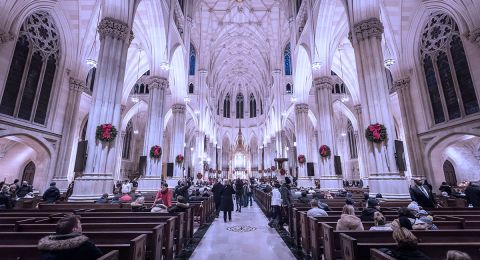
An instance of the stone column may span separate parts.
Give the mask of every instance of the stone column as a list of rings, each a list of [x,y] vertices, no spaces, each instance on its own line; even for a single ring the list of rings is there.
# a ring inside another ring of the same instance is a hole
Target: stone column
[[[167,152],[163,146],[164,130],[163,132],[165,108],[165,96],[169,86],[167,77],[153,76],[148,77],[149,95],[149,105],[145,133],[144,148],[143,153],[147,158],[146,172],[144,178],[139,180],[139,190],[144,191],[154,191],[159,189],[162,177],[162,165],[163,157],[167,155],[166,152]],[[150,148],[157,145],[162,147],[162,157],[158,159],[150,158]]]
[[[368,164],[365,163],[367,151],[366,140],[364,136],[365,127],[363,122],[362,111],[362,105],[358,104],[354,106],[355,115],[358,121],[358,129],[355,133],[355,137],[357,142],[358,162],[359,166],[359,173],[360,177],[363,181],[364,187],[368,186],[368,179],[369,175]]]
[[[304,155],[306,159],[306,162],[302,164],[298,164],[298,186],[308,187],[313,186],[314,182],[313,177],[307,177],[307,162],[312,160],[307,157],[308,153],[308,143],[309,141],[307,136],[308,114],[309,108],[308,104],[301,103],[295,105],[295,124],[297,157],[300,155]],[[297,160],[297,158],[294,159]]]
[[[68,174],[73,171],[72,166],[76,158],[74,152],[76,151],[75,147],[77,147],[76,140],[76,134],[78,131],[77,126],[80,102],[81,96],[85,88],[85,82],[71,77],[69,79],[69,93],[67,101],[68,106],[64,117],[64,123],[62,131],[62,136],[60,154],[57,162],[55,174],[52,181],[56,182],[58,188],[62,191],[66,191],[68,187]]]
[[[361,103],[365,105],[362,112],[362,120],[365,128],[370,124],[378,123],[383,124],[386,128],[388,137],[386,141],[380,144],[371,143],[365,140],[365,162],[368,166],[369,174],[369,185],[371,194],[381,193],[388,198],[409,198],[408,189],[409,184],[405,177],[400,175],[396,166],[394,154],[394,128],[393,117],[391,112],[387,80],[384,67],[384,61],[381,43],[381,38],[384,28],[379,18],[373,17],[354,24],[353,29],[353,37],[352,41],[355,52],[361,100]]]
[[[205,161],[204,143],[205,139],[205,134],[201,131],[199,131],[195,133],[197,134],[196,146],[195,151],[197,159],[195,163],[195,167],[194,178],[196,178],[197,173],[201,173],[204,174],[203,165],[204,159]]]
[[[133,38],[133,34],[129,25],[125,22],[109,17],[105,17],[99,22],[98,29],[101,41],[97,69],[97,75],[95,81],[91,107],[89,115],[87,132],[88,146],[88,156],[84,175],[80,177],[75,181],[74,190],[70,200],[74,201],[85,200],[93,200],[98,198],[102,194],[112,192],[113,182],[113,175],[119,172],[120,165],[118,165],[117,160],[118,154],[121,150],[121,141],[119,136],[112,142],[106,143],[96,140],[96,127],[101,124],[111,124],[118,130],[120,130],[121,117],[120,113],[121,101],[121,95],[123,88],[126,62],[129,44]]]
[[[318,115],[317,124],[319,145],[316,150],[315,156],[318,156],[320,169],[320,187],[323,189],[338,189],[343,187],[341,176],[335,175],[334,160],[334,155],[338,155],[335,145],[333,109],[332,90],[335,84],[334,80],[329,76],[323,76],[314,79],[315,92],[315,96],[318,107]],[[319,153],[319,149],[321,145],[326,145],[330,147],[331,151],[331,156],[326,158],[321,157]]]
[[[183,164],[178,164],[175,162],[177,155],[181,154],[184,156],[185,131],[186,109],[186,104],[173,104],[172,107],[172,125],[173,129],[171,137],[172,138],[170,150],[170,154],[171,162],[174,163],[174,172],[173,179],[181,179],[185,177],[183,171]]]

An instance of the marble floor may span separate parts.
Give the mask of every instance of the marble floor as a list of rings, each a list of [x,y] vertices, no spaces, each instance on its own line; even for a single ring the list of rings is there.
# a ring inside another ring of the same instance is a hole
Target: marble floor
[[[296,259],[287,246],[275,230],[267,226],[268,220],[254,201],[253,207],[242,208],[242,213],[232,212],[232,222],[223,223],[223,212],[220,213],[220,217],[214,220],[214,221],[203,238],[200,242],[189,259],[199,260],[210,259],[208,260],[225,259],[231,260],[268,259],[279,259],[283,260]]]

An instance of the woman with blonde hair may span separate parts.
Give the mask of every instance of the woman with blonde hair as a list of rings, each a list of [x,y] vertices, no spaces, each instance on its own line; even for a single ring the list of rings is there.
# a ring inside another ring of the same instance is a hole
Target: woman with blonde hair
[[[418,240],[413,233],[404,227],[400,227],[393,230],[393,238],[397,244],[397,248],[393,250],[392,254],[399,260],[409,260],[413,259],[418,260],[429,260],[431,259],[418,249]]]
[[[360,219],[356,216],[355,215],[355,211],[353,206],[351,205],[344,205],[343,209],[342,210],[341,218],[337,221],[336,230],[339,231],[363,231],[364,229],[363,225]]]
[[[446,260],[471,260],[471,258],[467,253],[456,250],[449,250],[447,253],[447,255]]]
[[[381,231],[391,231],[392,229],[392,227],[391,226],[386,224],[386,220],[383,214],[379,212],[375,212],[374,215],[374,223],[375,225],[369,228],[371,229],[368,230]]]

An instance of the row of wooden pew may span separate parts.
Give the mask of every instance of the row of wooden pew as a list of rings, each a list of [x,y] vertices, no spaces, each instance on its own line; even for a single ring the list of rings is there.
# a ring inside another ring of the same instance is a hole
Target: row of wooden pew
[[[392,231],[367,231],[375,223],[371,222],[363,222],[365,231],[335,231],[337,222],[340,217],[342,208],[345,203],[345,198],[329,200],[321,200],[329,205],[328,217],[307,217],[306,213],[311,207],[295,203],[289,210],[289,223],[288,230],[296,246],[301,247],[304,253],[315,259],[322,259],[322,254],[325,260],[342,259],[394,259],[379,251],[378,248],[394,248],[396,244],[392,237]],[[454,249],[466,252],[474,259],[480,259],[480,241],[473,239],[480,234],[480,210],[469,208],[437,208],[428,210],[434,217],[434,223],[441,230],[435,231],[412,231],[419,240],[419,248],[433,259],[443,259],[449,249]],[[398,207],[406,207],[410,201],[383,201],[379,203],[388,222],[397,218]],[[258,204],[268,201],[269,195],[257,189],[256,194]],[[355,205],[357,210],[355,214],[359,217],[364,206],[361,202]],[[259,207],[267,209],[268,204]],[[456,201],[451,203],[456,206]]]
[[[209,198],[204,201],[191,203],[191,207],[184,212],[178,213],[166,213],[132,212],[128,204],[63,203],[55,204],[39,204],[39,209],[25,209],[0,212],[0,252],[2,252],[2,259],[38,259],[40,253],[36,248],[39,238],[54,233],[56,222],[67,214],[74,213],[81,216],[83,232],[89,238],[106,254],[102,259],[165,259],[169,260],[174,258],[174,255],[181,251],[194,235],[194,218],[208,220],[213,214],[211,204],[213,199]]]

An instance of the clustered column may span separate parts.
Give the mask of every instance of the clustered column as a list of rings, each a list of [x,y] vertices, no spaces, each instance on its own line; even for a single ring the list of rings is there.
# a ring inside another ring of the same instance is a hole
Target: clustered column
[[[176,179],[180,179],[184,177],[183,164],[176,164],[176,157],[180,154],[184,156],[185,131],[186,109],[186,104],[173,104],[172,107],[172,122],[173,130],[171,135],[172,137],[170,153],[170,157],[174,165],[174,173],[173,177]]]
[[[307,177],[307,166],[306,162],[312,159],[307,158],[308,150],[308,143],[309,141],[307,136],[308,116],[309,107],[308,104],[301,103],[295,105],[295,125],[297,157],[301,155],[305,155],[305,163],[298,163],[298,186],[308,187],[313,186],[313,177]]]

